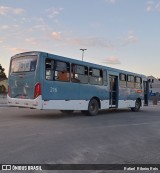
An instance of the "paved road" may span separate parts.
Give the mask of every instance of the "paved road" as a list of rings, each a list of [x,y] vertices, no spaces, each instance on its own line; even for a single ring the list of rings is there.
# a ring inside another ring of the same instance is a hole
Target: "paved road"
[[[139,112],[131,112],[130,110],[108,111],[103,111],[97,116],[91,117],[82,115],[81,113],[77,112],[71,115],[63,114],[57,111],[40,111],[31,109],[17,108],[0,107],[0,163],[6,164],[15,163],[13,164],[35,163],[39,164],[66,163],[92,163],[99,163],[103,164],[108,163],[122,163],[126,164],[135,163],[160,163],[160,106],[151,106],[148,108],[144,108]]]

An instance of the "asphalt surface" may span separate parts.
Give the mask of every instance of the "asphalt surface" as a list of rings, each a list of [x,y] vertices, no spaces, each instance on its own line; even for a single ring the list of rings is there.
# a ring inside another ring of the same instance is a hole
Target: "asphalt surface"
[[[107,164],[160,164],[160,106],[151,106],[147,108],[143,108],[140,112],[131,112],[130,110],[104,111],[100,112],[99,115],[91,117],[83,115],[79,112],[69,115],[60,113],[59,111],[42,111],[30,109],[0,106],[0,163],[7,164],[60,164]],[[111,171],[90,171],[99,173],[106,172],[113,172]],[[67,173],[72,172],[83,172],[81,171],[67,171]],[[65,172],[63,171],[53,171],[56,172]],[[50,171],[41,171],[44,172],[52,172]]]

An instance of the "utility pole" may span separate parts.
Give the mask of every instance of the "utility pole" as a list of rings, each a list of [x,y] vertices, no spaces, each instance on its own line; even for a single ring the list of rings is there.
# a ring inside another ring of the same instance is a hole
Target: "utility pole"
[[[84,55],[84,51],[88,49],[80,49],[82,52],[82,60],[83,62]]]

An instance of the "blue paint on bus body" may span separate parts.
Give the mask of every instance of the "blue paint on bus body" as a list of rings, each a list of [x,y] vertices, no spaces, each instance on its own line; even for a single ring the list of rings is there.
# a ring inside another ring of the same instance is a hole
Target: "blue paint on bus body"
[[[42,96],[42,100],[46,101],[51,100],[89,100],[95,96],[101,100],[109,100],[110,96],[110,91],[109,76],[116,76],[118,80],[117,81],[117,95],[116,100],[135,100],[138,98],[144,100],[144,96],[143,91],[140,93],[136,92],[136,89],[132,89],[127,87],[119,87],[119,75],[122,74],[138,76],[145,79],[147,78],[143,75],[138,74],[126,71],[116,69],[100,65],[98,65],[73,59],[41,52],[27,52],[16,55],[12,57],[10,66],[11,66],[9,74],[10,97],[15,98],[34,99],[34,90],[37,83],[41,83]],[[107,85],[92,85],[88,83],[84,84],[80,83],[73,83],[71,80],[67,82],[62,81],[48,80],[46,78],[46,70],[45,63],[47,58],[50,59],[62,61],[66,62],[70,64],[70,73],[71,71],[71,64],[78,64],[78,65],[90,67],[105,70],[107,71]],[[21,65],[21,69],[26,68],[26,71],[16,69],[16,65]],[[21,57],[27,57],[31,60],[25,60]],[[35,68],[32,69],[31,65],[36,65]],[[13,62],[15,66],[12,70]],[[16,72],[12,72],[13,69]],[[21,59],[22,58],[22,62]]]

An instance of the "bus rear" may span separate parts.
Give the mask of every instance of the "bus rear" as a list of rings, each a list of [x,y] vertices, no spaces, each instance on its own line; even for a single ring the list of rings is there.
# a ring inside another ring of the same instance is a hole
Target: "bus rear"
[[[40,109],[42,108],[41,90],[41,86],[39,78],[39,73],[37,73],[39,57],[40,54],[37,52],[30,52],[28,53],[17,54],[11,58],[9,76],[9,83],[7,101],[10,106],[28,107]]]

